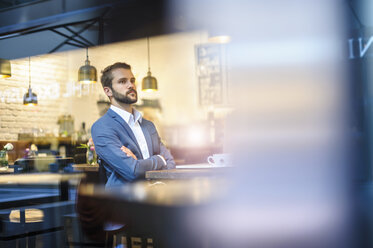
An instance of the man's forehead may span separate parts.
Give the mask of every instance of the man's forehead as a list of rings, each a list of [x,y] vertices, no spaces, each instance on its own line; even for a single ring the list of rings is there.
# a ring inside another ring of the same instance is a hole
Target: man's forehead
[[[134,77],[134,76],[131,70],[129,69],[119,68],[117,68],[113,70],[112,71],[113,78],[130,78]]]

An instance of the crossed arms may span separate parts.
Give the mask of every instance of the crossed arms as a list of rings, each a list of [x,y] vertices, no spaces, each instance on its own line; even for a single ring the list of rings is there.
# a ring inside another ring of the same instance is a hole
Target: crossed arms
[[[121,178],[125,181],[132,181],[138,178],[144,178],[145,172],[151,170],[158,170],[175,168],[175,164],[172,156],[166,147],[160,142],[159,147],[159,154],[153,155],[146,159],[137,159],[140,155],[138,153],[136,157],[136,151],[139,152],[134,143],[129,142],[128,144],[124,145],[120,140],[115,130],[106,128],[105,132],[101,131],[101,127],[92,126],[92,134],[97,154],[106,163],[105,169],[111,174],[115,173],[118,178]],[[166,160],[166,165],[160,156],[157,155],[160,155]]]

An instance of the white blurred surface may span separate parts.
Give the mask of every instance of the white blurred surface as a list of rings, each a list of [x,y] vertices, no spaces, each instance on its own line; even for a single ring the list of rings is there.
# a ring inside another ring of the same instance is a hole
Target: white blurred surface
[[[232,42],[227,44],[228,80],[230,98],[235,109],[227,119],[225,152],[233,153],[235,160],[235,165],[238,169],[231,179],[233,185],[228,198],[195,217],[189,226],[196,234],[204,231],[211,237],[212,247],[293,247],[349,247],[352,239],[350,217],[349,191],[350,181],[349,154],[346,150],[347,108],[350,100],[346,91],[348,72],[343,62],[342,44],[346,40],[343,34],[343,15],[340,1],[226,1],[186,1],[174,3],[175,8],[182,10],[191,22],[211,30],[222,30],[232,37]]]

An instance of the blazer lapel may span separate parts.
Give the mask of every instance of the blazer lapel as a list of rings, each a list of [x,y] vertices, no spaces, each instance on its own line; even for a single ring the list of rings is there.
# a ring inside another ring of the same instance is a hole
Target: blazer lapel
[[[155,153],[153,151],[152,140],[150,134],[144,123],[144,121],[142,121],[140,125],[142,129],[144,136],[146,140],[149,152],[149,156],[151,156]]]
[[[112,110],[109,108],[108,112],[110,116],[122,126],[127,133],[128,135],[135,144],[138,149],[140,152],[141,155],[141,150],[139,144],[138,144],[136,139],[131,129],[125,121],[117,114]]]

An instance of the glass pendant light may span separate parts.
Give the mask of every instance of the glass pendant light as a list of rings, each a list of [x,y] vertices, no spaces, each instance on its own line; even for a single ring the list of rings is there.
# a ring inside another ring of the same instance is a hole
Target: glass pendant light
[[[97,82],[97,71],[95,67],[90,65],[90,62],[88,56],[88,46],[86,49],[86,58],[85,65],[80,67],[78,74],[78,79],[79,83],[84,84],[92,84]]]
[[[11,77],[11,64],[9,60],[4,59],[0,58],[0,78],[6,78]]]
[[[149,37],[147,37],[148,58],[148,69],[147,76],[143,78],[142,83],[142,91],[150,92],[159,90],[158,89],[157,84],[157,82],[156,78],[151,76],[150,65],[150,54],[149,41]]]
[[[29,85],[28,92],[24,94],[23,101],[23,103],[24,105],[33,106],[37,105],[38,101],[37,99],[37,95],[36,94],[32,92],[31,85],[31,73],[30,56],[29,59]]]

